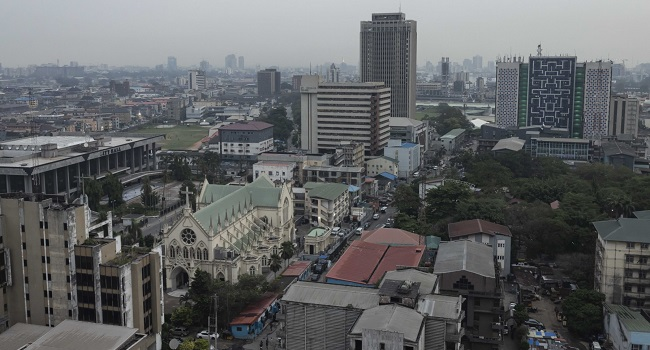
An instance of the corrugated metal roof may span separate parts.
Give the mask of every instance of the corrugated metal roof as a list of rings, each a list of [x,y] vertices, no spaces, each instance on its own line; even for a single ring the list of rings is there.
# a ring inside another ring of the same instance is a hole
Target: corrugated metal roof
[[[452,139],[457,137],[466,131],[465,129],[458,128],[450,131],[441,137],[441,139]]]
[[[92,348],[92,350],[118,350],[136,334],[137,329],[111,325],[69,320],[64,321],[39,338],[29,346],[28,350],[59,350],[82,349]]]
[[[619,320],[625,327],[629,332],[637,332],[650,333],[650,323],[642,316],[640,312],[633,310],[626,306],[620,305],[605,304],[605,308],[608,312],[616,314]]]
[[[257,321],[266,311],[278,299],[278,295],[273,293],[266,293],[261,299],[249,305],[234,319],[230,323],[230,325],[249,325]]]
[[[474,242],[467,240],[458,240],[460,241],[443,242],[440,244],[434,267],[434,273],[439,275],[445,273],[461,271],[466,271],[487,277],[495,278],[495,267],[492,247],[478,242]]]
[[[311,261],[296,261],[287,267],[287,269],[280,275],[285,276],[299,276],[311,265]]]
[[[419,338],[423,325],[424,317],[415,310],[394,304],[378,306],[363,312],[351,330],[350,334],[361,334],[364,329],[380,330],[385,331],[400,333],[404,335],[404,340],[412,342],[417,342]]]
[[[273,127],[273,125],[265,122],[257,121],[250,121],[248,122],[240,122],[234,123],[220,127],[220,129],[225,130],[244,130],[248,131],[253,130],[263,130],[268,128]]]
[[[454,320],[457,320],[461,314],[462,308],[462,296],[449,296],[434,294],[429,294],[421,297],[418,302],[417,311],[424,315],[428,316]]]
[[[498,141],[496,145],[492,148],[492,151],[504,150],[519,151],[523,148],[525,144],[525,140],[520,139],[517,137],[511,137],[513,138],[502,139]]]
[[[339,307],[351,307],[357,309],[368,309],[377,306],[379,302],[378,290],[366,288],[310,282],[298,281],[289,287],[282,299],[283,301],[310,304]]]
[[[437,276],[434,274],[425,272],[415,269],[406,269],[402,270],[387,271],[380,286],[383,285],[384,281],[389,280],[407,281],[420,282],[419,294],[431,294],[436,286]]]
[[[321,198],[329,200],[334,200],[348,192],[348,185],[335,183],[318,183],[317,186],[311,187],[313,188],[309,190],[308,195],[311,198]]]
[[[2,344],[2,349],[9,350],[17,350],[30,343],[32,343],[40,337],[50,331],[52,328],[44,326],[24,324],[25,323],[18,323],[0,334],[0,344]]]
[[[511,232],[508,227],[502,225],[479,219],[472,219],[448,224],[448,233],[450,238],[462,237],[473,234],[482,233],[493,235],[499,234],[505,236],[512,236]]]

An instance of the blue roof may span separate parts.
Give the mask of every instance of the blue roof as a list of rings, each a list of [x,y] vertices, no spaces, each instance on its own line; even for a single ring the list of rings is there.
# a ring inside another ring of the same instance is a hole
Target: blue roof
[[[406,142],[402,144],[401,147],[407,148],[411,148],[417,146],[417,144]]]
[[[352,185],[349,185],[349,189],[348,187],[349,192],[356,192],[360,190],[360,188],[356,186]]]
[[[381,176],[393,181],[397,179],[397,176],[387,172],[383,172],[378,175],[379,176]]]

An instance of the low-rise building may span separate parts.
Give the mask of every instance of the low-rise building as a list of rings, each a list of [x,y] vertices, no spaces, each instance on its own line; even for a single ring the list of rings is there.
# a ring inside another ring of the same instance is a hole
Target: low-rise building
[[[421,166],[421,145],[412,143],[403,143],[399,140],[389,140],[388,145],[384,149],[384,155],[396,160],[398,163],[398,170],[396,175],[400,178],[408,178]]]
[[[256,179],[263,173],[267,174],[270,179],[275,182],[276,181],[284,182],[285,181],[294,181],[296,178],[296,163],[286,162],[287,163],[281,162],[259,161],[253,165],[253,179]]]
[[[401,140],[404,144],[404,142],[420,144],[423,152],[429,150],[430,144],[430,136],[428,122],[409,118],[390,118],[390,139]]]
[[[229,324],[232,335],[237,339],[242,339],[249,340],[254,339],[262,332],[267,321],[272,320],[273,316],[279,311],[278,295],[273,293],[267,293],[259,300],[249,305],[235,318]]]
[[[465,331],[462,323],[465,318],[465,312],[463,309],[463,304],[466,300],[461,296],[450,296],[435,294],[421,294],[416,307],[418,312],[425,316],[425,338],[424,349],[439,349],[460,350],[464,349],[462,342]]]
[[[501,328],[494,326],[496,320],[503,316],[503,290],[500,278],[499,264],[495,264],[492,248],[482,243],[465,240],[444,242],[439,245],[433,273],[438,275],[440,290],[441,294],[453,296],[461,296],[467,300],[464,304],[464,310],[466,315],[464,323],[465,334],[470,343],[472,349],[485,350],[497,350],[502,342]]]
[[[501,277],[504,277],[510,274],[511,260],[511,241],[512,235],[508,227],[490,222],[485,220],[477,219],[472,219],[448,224],[448,231],[449,239],[453,241],[466,239],[488,245],[492,247],[494,256],[498,264],[500,265]]]
[[[644,312],[633,310],[628,307],[620,305],[615,305],[606,303],[603,308],[604,314],[604,332],[608,340],[612,345],[611,349],[646,349],[650,348],[650,324],[648,314]]]
[[[446,134],[440,137],[440,141],[447,152],[447,154],[452,154],[457,152],[462,146],[466,136],[466,129],[453,129]]]
[[[364,167],[338,167],[323,165],[319,166],[306,166],[303,170],[303,183],[312,182],[326,182],[341,183],[350,185],[359,186],[363,183],[362,181],[365,171]]]
[[[423,315],[412,309],[394,304],[380,305],[370,309],[364,310],[353,326],[349,333],[350,343],[350,348],[354,350],[375,349],[397,349],[424,350],[424,326],[425,324]]]
[[[330,227],[339,226],[343,221],[344,217],[350,215],[350,209],[351,205],[349,189],[348,185],[337,183],[319,183],[309,182],[304,185],[305,191],[305,215],[309,215],[309,219],[313,226],[319,226]]]
[[[357,167],[362,167],[364,162],[364,147],[363,143],[347,141],[341,141],[339,145],[336,147],[334,155],[334,166]]]
[[[309,232],[304,238],[304,244],[305,254],[312,255],[317,255],[321,253],[326,251],[328,246],[338,238],[332,234],[331,228],[327,227],[313,227]]]
[[[397,175],[398,171],[398,162],[396,159],[386,156],[381,156],[379,157],[371,158],[366,161],[366,175],[372,177],[376,176],[382,173],[386,172],[390,174]]]
[[[253,163],[257,160],[257,156],[261,153],[272,151],[274,147],[273,138],[273,125],[259,121],[250,121],[246,122],[239,122],[226,125],[219,128],[219,135],[218,140],[221,159],[225,161],[239,161]]]

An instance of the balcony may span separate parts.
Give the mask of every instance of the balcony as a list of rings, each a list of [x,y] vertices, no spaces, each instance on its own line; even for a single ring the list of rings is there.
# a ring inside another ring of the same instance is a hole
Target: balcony
[[[501,342],[501,336],[498,334],[493,333],[492,336],[484,336],[468,332],[464,335],[466,335],[470,342],[486,343],[493,344],[500,344]]]
[[[454,331],[447,330],[445,334],[445,341],[450,342],[459,343],[461,342],[461,338],[465,335],[465,330],[466,329],[462,328],[459,330],[452,330]]]

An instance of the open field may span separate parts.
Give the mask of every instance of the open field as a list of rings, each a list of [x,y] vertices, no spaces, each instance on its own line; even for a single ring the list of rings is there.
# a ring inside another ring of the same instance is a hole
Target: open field
[[[178,150],[191,149],[193,145],[204,137],[208,135],[209,129],[205,127],[197,126],[177,126],[161,128],[158,128],[154,126],[150,126],[150,127],[139,129],[135,131],[136,133],[151,134],[165,134],[166,136],[161,149],[170,150]]]

